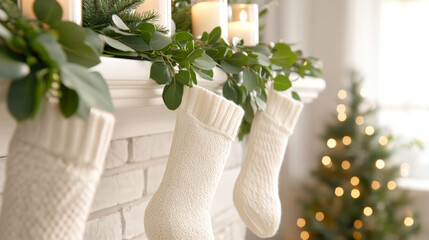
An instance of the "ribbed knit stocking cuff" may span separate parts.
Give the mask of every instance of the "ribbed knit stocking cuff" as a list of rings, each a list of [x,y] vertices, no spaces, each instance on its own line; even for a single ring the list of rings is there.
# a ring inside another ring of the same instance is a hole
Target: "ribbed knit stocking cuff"
[[[191,88],[185,87],[184,94],[180,110],[189,113],[195,117],[204,124],[210,126],[233,139],[235,138],[244,113],[243,109],[232,102],[214,93],[200,87],[196,86]]]
[[[77,165],[77,166],[101,169],[103,165],[106,153],[112,136],[115,119],[112,114],[95,109],[91,109],[90,117],[85,120],[77,116],[73,116],[67,119],[61,114],[58,104],[51,103],[45,100],[40,116],[35,120],[27,120],[19,123],[14,135],[14,139],[26,143],[43,150],[60,158],[66,163]]]
[[[269,88],[268,93],[268,100],[267,107],[264,113],[275,122],[279,126],[283,127],[292,135],[293,130],[302,111],[303,107],[302,103],[273,90]]]

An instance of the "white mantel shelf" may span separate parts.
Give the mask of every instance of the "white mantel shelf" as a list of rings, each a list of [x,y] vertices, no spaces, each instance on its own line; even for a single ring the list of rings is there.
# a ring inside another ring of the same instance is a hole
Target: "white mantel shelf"
[[[109,87],[116,110],[115,114],[117,121],[113,138],[118,139],[134,137],[143,135],[159,133],[171,131],[174,129],[175,117],[175,112],[167,110],[163,103],[162,96],[163,86],[157,85],[154,81],[150,79],[150,70],[151,62],[114,58],[102,57],[102,62],[92,69],[101,73],[106,80]],[[307,77],[293,83],[293,89],[299,93],[304,103],[309,103],[318,97],[319,93],[325,89],[325,81],[322,79]],[[15,125],[14,121],[9,114],[5,105],[4,98],[0,97],[0,156],[6,156],[8,144]],[[198,81],[200,86],[214,91],[220,93],[223,84],[226,80],[226,74],[218,68],[214,68],[214,81],[209,81],[199,78]]]

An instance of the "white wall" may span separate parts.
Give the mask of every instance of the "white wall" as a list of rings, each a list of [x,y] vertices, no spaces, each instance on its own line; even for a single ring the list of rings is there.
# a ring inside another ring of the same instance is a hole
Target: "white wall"
[[[319,163],[317,157],[322,147],[319,136],[324,130],[325,123],[329,114],[335,111],[337,91],[347,86],[349,70],[356,69],[366,76],[367,81],[375,81],[377,74],[378,25],[376,24],[378,17],[378,1],[370,0],[279,0],[278,5],[272,6],[270,16],[265,19],[268,23],[264,41],[277,41],[281,39],[288,43],[297,43],[296,47],[303,49],[306,55],[319,57],[324,63],[323,74],[327,84],[327,88],[314,103],[306,106],[293,137],[289,143],[287,155],[280,177],[280,195],[282,199],[283,211],[283,222],[278,234],[271,239],[299,239],[298,229],[296,225],[296,219],[301,215],[297,199],[301,193],[300,185],[307,180],[312,169]],[[429,192],[417,192],[411,192],[416,200],[415,207],[421,214],[422,225],[429,228],[429,208],[425,208],[425,204],[429,199]],[[428,239],[429,233],[426,229],[417,240]],[[248,232],[248,239],[259,239],[252,234]]]

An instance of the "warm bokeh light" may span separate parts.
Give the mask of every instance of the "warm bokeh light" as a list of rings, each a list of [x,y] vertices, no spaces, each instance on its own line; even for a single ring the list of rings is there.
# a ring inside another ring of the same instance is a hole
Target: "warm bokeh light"
[[[355,199],[359,198],[360,194],[360,191],[357,189],[352,189],[351,193],[351,197]]]
[[[367,95],[367,90],[364,88],[363,87],[360,91],[360,95],[365,98]]]
[[[354,226],[357,230],[358,229],[362,228],[363,224],[364,223],[360,220],[355,220],[354,222]]]
[[[303,218],[298,218],[297,221],[297,226],[301,228],[303,228],[306,224],[306,220]]]
[[[406,217],[404,220],[404,225],[408,227],[412,226],[414,223],[414,219],[411,217]]]
[[[353,176],[350,181],[350,182],[353,186],[357,186],[359,184],[360,180],[358,177],[354,176]]]
[[[347,118],[347,114],[345,112],[342,112],[338,113],[338,119],[340,122],[344,122]]]
[[[372,189],[374,190],[378,190],[379,189],[381,185],[379,181],[375,180],[373,180],[371,184]]]
[[[365,133],[369,136],[373,135],[375,131],[375,129],[371,126],[367,126],[365,129]]]
[[[336,140],[332,138],[330,138],[329,140],[328,138],[327,145],[329,148],[335,148],[337,144]]]
[[[325,217],[324,214],[325,213],[318,211],[320,212],[316,212],[315,217],[316,220],[319,221],[323,221]]]
[[[385,146],[383,145],[387,145],[388,141],[388,138],[385,136],[380,136],[379,139],[379,144]]]
[[[335,190],[335,195],[339,197],[343,196],[344,193],[344,189],[341,187],[337,187]]]
[[[302,231],[300,235],[301,239],[304,240],[308,240],[310,236],[308,232],[306,231]]]
[[[343,161],[342,162],[341,166],[344,170],[348,170],[349,169],[351,164],[350,163],[349,161],[345,160]]]
[[[328,166],[332,164],[332,161],[330,157],[328,156],[323,156],[322,159],[322,163],[324,166]]]
[[[346,90],[339,90],[338,94],[338,98],[343,100],[344,99],[347,97],[347,93]]]
[[[356,231],[356,232],[353,233],[353,238],[356,240],[360,240],[362,238],[362,234],[361,233]]]
[[[347,146],[351,144],[352,140],[350,136],[344,136],[342,140],[343,144]]]
[[[372,208],[367,206],[368,207],[365,207],[363,211],[364,215],[369,216],[371,216],[373,213],[373,209]]]
[[[380,159],[378,159],[375,164],[376,168],[381,169],[383,169],[385,167],[385,163],[384,160]]]
[[[356,117],[356,124],[358,125],[360,125],[364,124],[365,120],[363,116],[360,116]]]
[[[393,190],[396,189],[397,185],[395,181],[389,181],[387,185],[387,187],[389,190]]]
[[[344,104],[341,104],[337,105],[337,112],[339,113],[347,111],[346,110],[346,106]]]
[[[405,177],[409,175],[410,171],[410,165],[407,163],[402,163],[400,166],[400,175],[403,177]]]

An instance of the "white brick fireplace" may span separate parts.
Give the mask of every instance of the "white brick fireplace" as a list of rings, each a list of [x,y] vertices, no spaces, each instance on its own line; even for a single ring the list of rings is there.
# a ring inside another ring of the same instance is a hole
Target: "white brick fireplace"
[[[105,164],[105,170],[101,179],[88,221],[84,240],[129,240],[146,239],[143,222],[144,212],[149,200],[160,184],[168,157],[174,129],[175,113],[166,109],[161,100],[162,88],[149,79],[150,62],[146,62],[120,59],[103,58],[102,63],[94,69],[100,71],[107,80],[116,109],[117,124]],[[216,239],[223,240],[245,240],[245,227],[238,215],[232,203],[232,196],[233,184],[239,172],[245,149],[245,143],[235,142],[233,146],[224,172],[213,202],[212,211],[212,221]],[[4,173],[7,156],[7,146],[15,124],[9,115],[4,102],[0,104],[0,207],[5,177]],[[308,78],[294,83],[295,90],[299,92],[305,102],[311,102],[325,86],[325,82],[321,79]],[[226,77],[219,69],[215,69],[214,81],[199,80],[201,86],[219,92]]]

